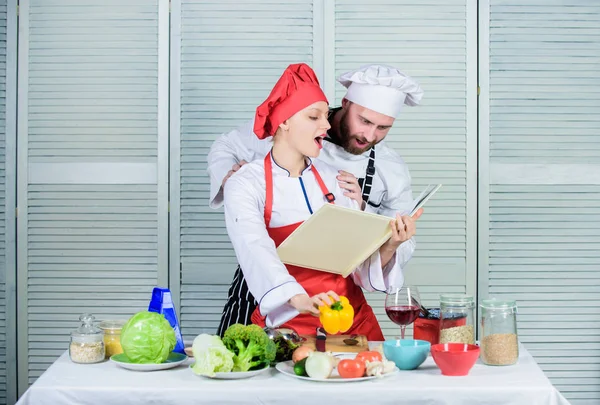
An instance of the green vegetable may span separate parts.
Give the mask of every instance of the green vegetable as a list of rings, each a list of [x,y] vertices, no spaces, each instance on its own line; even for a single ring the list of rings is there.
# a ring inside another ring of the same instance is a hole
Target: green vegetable
[[[301,345],[295,343],[292,341],[284,338],[282,334],[274,338],[273,341],[276,345],[277,349],[275,360],[274,359],[272,366],[276,363],[285,361],[292,360],[293,352]]]
[[[219,336],[205,334],[201,334],[194,339],[192,349],[195,362],[191,367],[194,373],[211,377],[214,377],[216,372],[228,372],[232,371],[234,364],[233,360],[234,354],[225,347]]]
[[[306,361],[308,357],[305,357],[305,358],[295,363],[293,369],[294,369],[294,373],[299,376],[309,376],[307,375],[305,367]]]
[[[122,328],[120,342],[124,353],[132,363],[145,364],[152,363],[157,364],[165,362],[169,355],[174,349],[176,342],[175,332],[163,315],[155,312],[143,311],[131,317]]]
[[[233,324],[224,333],[222,340],[227,349],[235,354],[233,359],[234,363],[233,371],[245,371],[261,369],[269,365],[274,361],[276,354],[276,345],[268,336],[262,328],[256,325],[252,325]]]

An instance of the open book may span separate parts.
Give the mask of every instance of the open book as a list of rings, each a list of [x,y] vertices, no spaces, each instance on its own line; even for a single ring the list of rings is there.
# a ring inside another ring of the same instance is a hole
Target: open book
[[[330,204],[325,204],[281,243],[277,249],[278,254],[283,263],[338,274],[347,277],[362,263],[384,244],[391,236],[390,217],[361,211]],[[429,200],[442,185],[434,185],[426,188],[412,204],[404,215],[412,215]]]
[[[442,184],[435,185],[428,185],[422,193],[412,202],[411,208],[408,212],[408,215],[412,217],[416,212],[419,208],[423,207],[428,200],[442,187]]]

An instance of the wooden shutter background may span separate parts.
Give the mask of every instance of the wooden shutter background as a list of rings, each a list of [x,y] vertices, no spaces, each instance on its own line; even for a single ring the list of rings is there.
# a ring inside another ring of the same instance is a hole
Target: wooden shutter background
[[[127,318],[137,311],[147,309],[152,289],[156,284],[167,285],[168,192],[168,1],[164,0],[25,0],[20,3],[19,74],[19,216],[18,220],[19,256],[19,389],[22,393],[68,346],[70,332],[79,326],[78,316],[83,312],[92,312],[98,319]]]
[[[418,221],[417,248],[405,271],[405,283],[413,283],[418,286],[424,305],[439,306],[439,294],[444,293],[475,293],[476,224],[474,213],[476,209],[476,81],[473,75],[476,71],[476,2],[468,0],[452,0],[444,1],[374,0],[369,3],[358,0],[336,0],[335,5],[335,76],[365,64],[376,63],[391,64],[418,80],[424,90],[424,97],[419,107],[405,107],[386,138],[386,143],[400,154],[408,164],[412,176],[414,199],[429,183],[444,183],[443,188],[427,203],[424,216]],[[369,293],[368,298],[387,338],[399,337],[399,327],[392,323],[385,314],[384,306],[385,294]],[[338,106],[345,93],[345,88],[336,82],[335,100]]]
[[[489,32],[483,40],[489,41],[489,139],[489,206],[489,218],[482,218],[489,241],[487,245],[489,266],[480,276],[487,282],[488,295],[516,299],[519,307],[519,337],[553,383],[574,404],[596,404],[600,402],[600,237],[600,97],[598,90],[600,58],[600,3],[592,0],[492,0],[484,11],[482,24],[489,24]],[[487,66],[483,65],[482,73],[487,76]]]

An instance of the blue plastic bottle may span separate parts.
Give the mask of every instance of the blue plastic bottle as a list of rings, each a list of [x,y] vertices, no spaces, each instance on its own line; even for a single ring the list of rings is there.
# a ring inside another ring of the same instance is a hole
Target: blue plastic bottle
[[[164,288],[154,287],[152,294],[152,298],[149,305],[148,311],[163,314],[175,331],[176,341],[174,352],[185,354],[184,348],[184,344],[177,317],[175,308],[173,304],[171,292],[168,288]]]

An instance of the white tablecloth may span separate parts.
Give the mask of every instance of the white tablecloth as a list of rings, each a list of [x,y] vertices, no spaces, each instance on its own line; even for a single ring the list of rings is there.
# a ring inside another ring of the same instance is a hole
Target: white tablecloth
[[[527,351],[522,346],[519,361],[516,366],[502,367],[485,366],[478,361],[467,377],[443,377],[430,356],[416,371],[401,371],[396,375],[381,379],[344,383],[320,383],[301,380],[281,374],[273,368],[264,374],[245,380],[213,380],[194,375],[188,367],[192,360],[174,369],[154,372],[136,372],[123,369],[110,361],[92,365],[78,365],[71,362],[66,352],[33,384],[19,400],[18,405],[55,405],[162,404],[184,405],[215,404],[336,404],[395,404],[427,405],[437,404],[460,405],[569,405],[568,401],[555,389]]]

